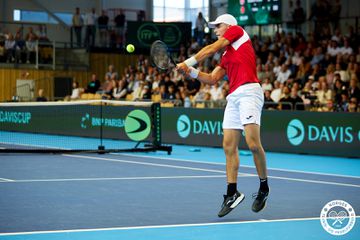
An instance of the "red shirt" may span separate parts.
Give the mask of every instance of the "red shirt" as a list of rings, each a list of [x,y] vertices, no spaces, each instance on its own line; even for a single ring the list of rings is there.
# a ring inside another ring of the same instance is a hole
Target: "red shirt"
[[[227,39],[231,44],[227,46],[221,60],[220,66],[226,70],[229,80],[230,94],[234,91],[240,86],[246,83],[260,83],[259,79],[257,78],[256,65],[256,58],[254,50],[252,46],[251,40],[248,34],[244,31],[242,27],[238,26],[232,26],[224,33],[223,37]]]

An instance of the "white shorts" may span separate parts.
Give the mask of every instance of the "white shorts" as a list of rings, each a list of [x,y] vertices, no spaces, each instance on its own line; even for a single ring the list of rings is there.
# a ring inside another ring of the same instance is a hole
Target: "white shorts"
[[[264,96],[263,91],[259,83],[249,83],[239,87],[233,92],[226,97],[227,103],[224,114],[223,123],[223,129],[244,129],[244,125],[254,123],[260,125],[261,118],[261,114],[264,102]]]

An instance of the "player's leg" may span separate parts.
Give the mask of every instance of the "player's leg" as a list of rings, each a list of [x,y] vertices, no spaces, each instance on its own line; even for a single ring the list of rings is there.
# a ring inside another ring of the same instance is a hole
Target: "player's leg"
[[[227,184],[227,193],[224,198],[221,209],[218,215],[219,217],[223,217],[227,214],[239,204],[245,198],[244,194],[237,191],[237,179],[239,164],[238,146],[240,138],[241,133],[239,129],[242,125],[239,116],[239,110],[238,105],[229,94],[227,100],[228,100],[226,108],[224,113],[223,128],[224,135],[223,140],[223,146],[226,157],[226,162]]]
[[[248,124],[244,126],[245,136],[246,142],[249,148],[253,155],[254,161],[258,175],[261,179],[265,179],[267,178],[267,174],[266,159],[264,150],[261,143],[260,136],[260,126],[256,124]]]
[[[260,136],[260,126],[256,124],[248,124],[244,126],[245,134],[246,141],[249,148],[253,155],[254,161],[258,175],[260,179],[260,185],[259,189],[252,206],[252,210],[255,212],[258,212],[265,208],[267,199],[269,193],[269,189],[267,179],[267,174],[266,159],[264,150],[261,143]]]

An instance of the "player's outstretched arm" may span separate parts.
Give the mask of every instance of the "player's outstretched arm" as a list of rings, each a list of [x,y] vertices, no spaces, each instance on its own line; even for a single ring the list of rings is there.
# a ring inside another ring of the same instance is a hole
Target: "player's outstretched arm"
[[[196,78],[202,82],[206,84],[208,84],[212,85],[219,81],[224,77],[226,73],[225,69],[224,69],[219,66],[218,66],[210,73],[208,73],[202,72],[192,67],[188,68],[188,73],[190,77]]]
[[[192,57],[177,65],[178,70],[183,72],[187,72],[187,67],[190,67],[196,65],[197,63],[202,61],[208,57],[211,56],[221,49],[230,44],[230,42],[226,39],[222,37],[215,42],[202,48],[196,55]]]

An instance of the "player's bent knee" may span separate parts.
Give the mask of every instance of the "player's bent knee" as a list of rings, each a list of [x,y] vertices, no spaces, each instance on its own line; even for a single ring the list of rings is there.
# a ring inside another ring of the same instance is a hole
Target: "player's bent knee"
[[[248,144],[249,150],[254,153],[256,153],[260,152],[261,148],[261,146],[256,144]]]

